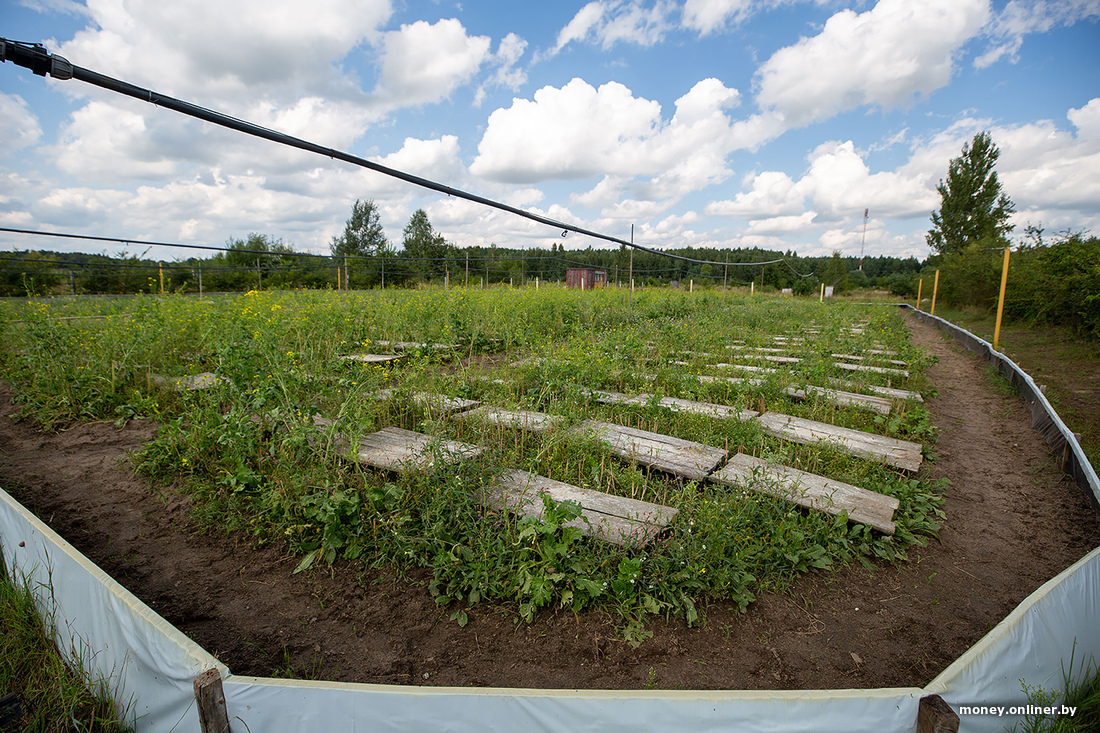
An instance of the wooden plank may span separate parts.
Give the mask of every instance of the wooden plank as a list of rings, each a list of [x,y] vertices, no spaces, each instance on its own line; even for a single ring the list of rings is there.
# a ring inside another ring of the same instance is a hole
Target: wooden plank
[[[429,411],[439,411],[446,414],[464,411],[480,405],[480,401],[446,396],[439,394],[423,392],[416,392],[411,395],[412,399],[422,408]],[[390,388],[384,388],[374,393],[375,399],[390,399],[399,393],[395,390]]]
[[[727,382],[733,384],[747,384],[751,386],[759,386],[765,384],[767,380],[755,378],[723,377],[719,377],[703,375],[698,375],[697,378],[700,382],[707,383]]]
[[[582,435],[592,435],[619,457],[690,479],[702,479],[714,470],[727,454],[725,450],[661,434],[590,419],[573,427],[570,431]]]
[[[740,486],[772,495],[806,508],[818,510],[834,515],[847,511],[849,521],[870,526],[888,535],[894,534],[896,527],[891,517],[901,502],[896,498],[786,466],[771,464],[760,458],[738,453],[720,470],[711,477],[716,482]]]
[[[379,363],[390,363],[406,358],[402,355],[388,354],[354,354],[342,356],[342,360],[353,361],[372,364]]]
[[[476,446],[455,441],[437,439],[427,435],[394,427],[389,427],[361,438],[353,457],[357,460],[370,466],[401,473],[417,468],[424,468],[432,465],[432,453],[429,449],[433,443],[438,443],[441,451],[444,455],[452,455],[458,458],[473,458],[482,454],[482,449]]]
[[[844,452],[863,458],[882,462],[909,471],[917,471],[922,460],[921,445],[820,422],[769,411],[757,418],[768,435],[803,444],[815,445],[821,443],[829,444]]]
[[[647,544],[671,523],[678,510],[674,508],[586,489],[520,470],[509,470],[482,495],[482,501],[488,505],[506,509],[525,517],[541,517],[544,509],[541,494],[547,494],[557,502],[572,501],[581,505],[581,516],[565,525],[580,528],[586,536],[613,544],[638,546]]]
[[[906,370],[884,367],[836,362],[835,365],[839,368],[851,371],[869,372],[894,375],[901,376],[905,378],[909,378],[909,372]]]
[[[855,382],[840,380],[829,380],[834,384],[852,389],[862,389],[896,399],[905,400],[912,400],[918,402],[923,402],[923,398],[918,392],[895,388],[873,385],[865,385]]]
[[[819,396],[830,402],[841,406],[868,409],[887,416],[892,411],[892,402],[884,398],[825,388],[811,385],[807,385],[804,389],[792,386],[786,388],[786,393],[793,398],[801,400],[807,399],[807,395],[814,395]]]
[[[770,374],[777,373],[777,369],[766,367],[761,367],[741,364],[721,363],[713,365],[708,365],[714,368],[728,368],[755,373]]]
[[[220,377],[210,372],[206,372],[195,375],[191,375],[177,378],[171,378],[153,374],[152,380],[155,385],[177,391],[184,391],[203,390],[231,384],[230,380],[224,377]]]
[[[483,406],[454,416],[458,419],[485,422],[512,429],[524,430],[532,432],[545,432],[560,426],[566,418],[560,416],[532,411],[518,410],[509,410],[491,406]]]
[[[379,340],[371,343],[385,349],[391,349],[402,352],[432,350],[440,351],[453,350],[459,348],[455,345],[451,344],[433,344],[404,341],[397,341]]]
[[[744,421],[755,417],[760,413],[750,410],[740,410],[736,408],[712,403],[700,402],[670,397],[665,397],[657,400],[657,405],[675,412],[685,412],[725,419],[738,419]],[[653,395],[647,394],[640,394],[633,397],[620,393],[597,391],[598,401],[605,404],[648,405],[653,399]]]
[[[865,360],[865,357],[856,355],[834,353],[830,355],[834,358],[843,359],[845,360],[861,362]],[[901,360],[891,359],[885,359],[884,362],[900,366],[907,366],[907,362]],[[871,350],[866,353],[878,354],[882,354],[885,352]]]

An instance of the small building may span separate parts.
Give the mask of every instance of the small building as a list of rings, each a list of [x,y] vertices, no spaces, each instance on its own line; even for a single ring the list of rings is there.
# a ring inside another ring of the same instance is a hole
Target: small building
[[[602,288],[607,284],[608,278],[608,274],[606,270],[601,270],[589,268],[571,268],[566,270],[566,284],[568,288],[589,289]]]

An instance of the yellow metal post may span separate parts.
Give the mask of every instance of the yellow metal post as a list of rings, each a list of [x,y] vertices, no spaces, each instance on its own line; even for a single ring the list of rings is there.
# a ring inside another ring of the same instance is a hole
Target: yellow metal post
[[[158,267],[159,271],[160,285],[160,294],[164,295],[164,282],[163,267],[163,263],[161,262]]]
[[[920,310],[921,305],[921,296],[923,284],[923,278],[919,279],[918,289],[917,306],[917,310]]]
[[[935,310],[936,300],[938,289],[939,269],[937,269],[935,275],[934,284],[934,288],[930,312],[931,315],[934,315]]]
[[[999,334],[1002,321],[1003,309],[1006,291],[1007,277],[1009,265],[1010,253],[1009,247],[1005,246],[1002,273],[994,337],[994,350],[999,352]]]

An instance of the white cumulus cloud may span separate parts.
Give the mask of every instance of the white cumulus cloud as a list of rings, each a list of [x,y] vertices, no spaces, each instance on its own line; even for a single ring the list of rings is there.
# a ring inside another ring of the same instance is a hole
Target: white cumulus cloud
[[[10,95],[0,92],[0,157],[6,157],[21,149],[29,147],[37,143],[41,136],[42,131],[37,118],[31,111],[23,98],[17,95]]]
[[[989,16],[988,0],[928,0],[916,4],[907,0],[882,0],[872,9],[861,14],[847,9],[832,15],[820,33],[777,51],[758,69],[756,100],[762,110],[776,114],[788,130],[828,118],[846,110],[866,105],[888,108],[908,105],[917,95],[927,95],[949,83],[960,48],[979,32]]]
[[[432,24],[423,21],[401,26],[400,30],[386,33],[382,44],[381,77],[377,93],[390,104],[402,106],[437,102],[448,97],[456,88],[470,80],[490,57],[491,38],[484,36],[469,36],[461,23],[455,17]]]

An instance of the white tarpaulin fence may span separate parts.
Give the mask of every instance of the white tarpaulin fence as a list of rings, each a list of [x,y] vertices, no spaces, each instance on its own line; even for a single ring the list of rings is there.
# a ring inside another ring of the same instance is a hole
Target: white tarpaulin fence
[[[1020,681],[1059,691],[1063,686],[1063,670],[1073,654],[1075,671],[1100,655],[1100,548],[1045,584],[925,688],[791,691],[592,691],[413,687],[265,679],[235,675],[95,566],[7,494],[0,489],[0,550],[10,573],[29,582],[43,610],[52,615],[58,630],[59,646],[77,651],[90,675],[108,680],[117,701],[140,731],[200,731],[192,680],[211,667],[221,674],[231,730],[274,733],[308,730],[373,731],[615,731],[662,730],[782,732],[786,731],[915,732],[919,698],[937,693],[956,710],[974,705],[994,711],[961,715],[961,731],[1002,731],[1023,718],[1018,709],[1029,704]],[[1074,437],[1054,414],[1054,429],[1069,434],[1070,451],[1084,459]],[[1095,473],[1086,460],[1071,472],[1095,482]],[[1032,388],[1037,401],[1046,402],[1030,378],[1009,361],[1004,360]]]

